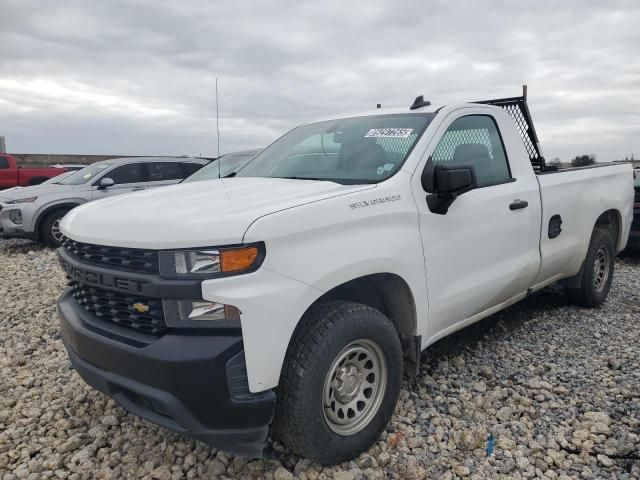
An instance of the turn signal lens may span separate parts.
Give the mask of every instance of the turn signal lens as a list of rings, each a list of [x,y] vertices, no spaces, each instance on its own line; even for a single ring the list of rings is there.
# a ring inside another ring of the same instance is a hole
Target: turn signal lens
[[[220,249],[220,261],[221,271],[225,273],[245,271],[250,268],[256,260],[258,256],[258,249],[255,246],[247,247],[235,249]]]

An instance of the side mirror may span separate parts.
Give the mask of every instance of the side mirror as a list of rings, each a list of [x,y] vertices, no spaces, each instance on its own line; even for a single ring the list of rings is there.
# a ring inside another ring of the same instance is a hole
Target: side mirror
[[[422,187],[426,192],[432,194],[427,196],[427,203],[431,212],[439,214],[446,214],[450,205],[452,204],[456,197],[477,187],[477,183],[475,169],[473,165],[453,165],[435,164],[430,158],[421,177]]]
[[[107,188],[112,187],[115,183],[112,178],[106,177],[105,177],[101,179],[100,180],[98,184],[98,190],[103,190]]]

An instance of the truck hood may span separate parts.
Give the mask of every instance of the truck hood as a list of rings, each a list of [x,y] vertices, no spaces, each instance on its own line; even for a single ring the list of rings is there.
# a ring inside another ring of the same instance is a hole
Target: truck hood
[[[45,185],[39,185],[24,187],[16,187],[9,189],[0,191],[0,203],[3,202],[25,198],[34,197],[42,197],[49,194],[58,194],[63,191],[72,189],[73,188],[77,188],[77,186],[73,186],[54,184],[49,184]]]
[[[77,241],[93,244],[137,248],[165,249],[212,246],[242,243],[247,228],[257,219],[268,214],[333,197],[373,188],[376,185],[342,185],[327,181],[293,180],[288,179],[235,177],[182,184],[107,198],[77,207],[64,217],[61,226],[62,233]]]

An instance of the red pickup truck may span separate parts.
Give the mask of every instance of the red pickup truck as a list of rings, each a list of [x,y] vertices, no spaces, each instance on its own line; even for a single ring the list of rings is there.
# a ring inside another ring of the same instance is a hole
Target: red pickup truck
[[[15,158],[8,154],[0,153],[0,190],[17,186],[26,186],[37,185],[45,181],[66,171],[66,168],[61,167],[28,168],[22,167],[18,167]]]

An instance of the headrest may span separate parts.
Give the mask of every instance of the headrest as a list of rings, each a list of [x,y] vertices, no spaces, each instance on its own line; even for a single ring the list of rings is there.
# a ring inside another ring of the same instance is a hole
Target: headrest
[[[483,144],[473,143],[461,144],[456,147],[453,158],[453,161],[457,163],[473,163],[485,161],[490,161],[491,157],[487,146]]]

